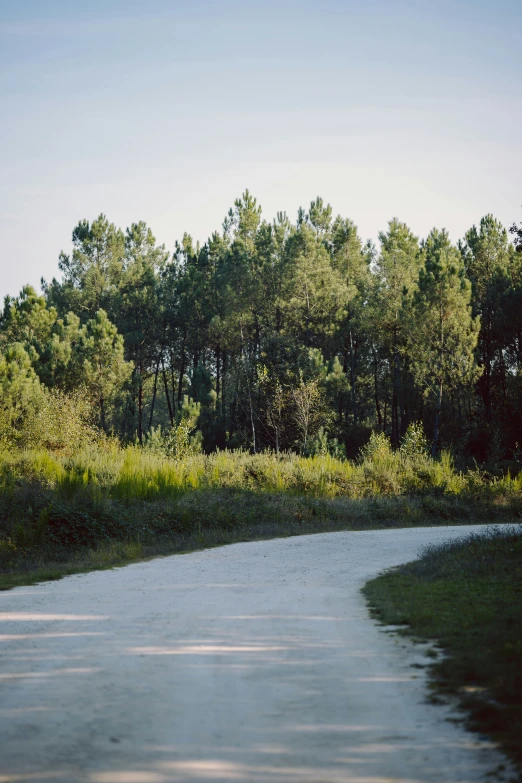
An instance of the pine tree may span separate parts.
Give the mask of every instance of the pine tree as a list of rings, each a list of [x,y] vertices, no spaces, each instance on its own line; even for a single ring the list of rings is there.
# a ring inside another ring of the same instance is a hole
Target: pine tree
[[[420,261],[418,240],[406,225],[395,218],[389,222],[388,231],[380,233],[381,251],[376,260],[375,268],[378,284],[376,290],[378,305],[375,309],[379,329],[386,339],[392,378],[392,424],[391,441],[395,448],[399,446],[400,437],[405,427],[401,420],[402,407],[403,368],[401,364],[401,351],[405,343],[403,332],[405,309],[405,291],[410,298],[417,279]]]
[[[72,361],[75,368],[78,386],[83,386],[95,404],[99,405],[99,419],[102,429],[107,430],[109,423],[108,410],[130,377],[132,370],[132,365],[124,359],[124,338],[119,334],[114,324],[110,322],[105,311],[99,310],[93,319],[91,319],[81,328],[78,342],[75,347]]]
[[[471,315],[471,285],[465,275],[464,265],[460,253],[450,242],[446,231],[433,229],[423,245],[425,262],[419,273],[418,287],[413,297],[413,316],[410,326],[409,340],[412,369],[416,381],[425,391],[434,395],[436,413],[432,449],[432,456],[436,455],[438,449],[443,392],[475,381],[481,375],[476,364],[475,353],[480,325],[480,319]]]
[[[0,447],[15,445],[26,446],[24,442],[28,421],[34,417],[42,402],[45,390],[41,385],[37,376],[32,366],[31,359],[21,343],[13,342],[0,355]]]
[[[56,307],[61,316],[71,310],[78,314],[83,322],[93,317],[100,308],[105,309],[113,318],[112,307],[115,293],[117,292],[124,266],[125,244],[124,233],[108,221],[105,215],[101,215],[91,223],[87,220],[80,221],[72,232],[73,249],[71,255],[61,252],[58,266],[63,275],[63,281],[54,280],[49,284],[42,280],[42,286],[49,302]]]
[[[143,418],[144,406],[144,383],[149,377],[154,376],[153,392],[148,429],[152,426],[161,358],[161,347],[162,341],[159,296],[159,276],[165,267],[168,257],[165,247],[156,245],[156,240],[151,231],[143,221],[132,225],[127,230],[125,236],[125,261],[121,276],[115,293],[113,307],[113,321],[124,339],[126,358],[133,363],[134,390],[138,400],[137,432],[140,444],[143,440],[144,426]]]
[[[502,338],[500,324],[502,317],[501,303],[504,291],[509,284],[508,271],[510,256],[507,230],[491,215],[487,215],[481,219],[479,227],[473,226],[466,234],[466,244],[461,247],[467,274],[472,284],[472,301],[474,315],[480,316],[481,327],[479,335],[478,346],[480,361],[483,371],[479,384],[487,419],[491,420],[495,389],[495,371],[500,380],[499,386],[505,389],[506,383],[506,371],[502,349]]]
[[[297,340],[307,347],[324,347],[326,338],[335,333],[343,319],[347,316],[347,307],[350,300],[350,293],[343,279],[341,272],[333,266],[330,255],[313,230],[304,222],[288,242],[289,265],[285,288],[282,292],[281,307],[287,324]]]

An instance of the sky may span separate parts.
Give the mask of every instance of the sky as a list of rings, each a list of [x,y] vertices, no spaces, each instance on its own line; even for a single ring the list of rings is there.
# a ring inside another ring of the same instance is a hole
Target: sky
[[[23,285],[57,276],[59,251],[71,251],[71,232],[80,219],[93,220],[102,212],[119,227],[144,219],[169,250],[187,232],[202,242],[220,226],[228,209],[247,187],[257,197],[267,220],[283,209],[292,219],[319,194],[335,211],[355,221],[362,239],[375,238],[396,215],[422,238],[434,226],[447,228],[455,241],[490,211],[506,225],[522,219],[522,4],[519,0],[314,0],[189,0],[90,0],[0,0],[0,296],[17,294]]]

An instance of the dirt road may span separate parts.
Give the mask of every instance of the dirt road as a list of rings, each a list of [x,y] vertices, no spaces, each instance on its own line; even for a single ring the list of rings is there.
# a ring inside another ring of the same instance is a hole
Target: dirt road
[[[371,622],[360,589],[364,582],[384,568],[413,559],[424,544],[456,537],[476,528],[449,527],[327,534],[240,544],[191,554],[164,558],[109,571],[91,573],[0,594],[0,781],[61,781],[103,783],[227,782],[280,783],[393,783],[478,781],[503,759],[488,744],[447,720],[448,709],[427,704],[424,671],[411,665],[421,659],[421,651]]]

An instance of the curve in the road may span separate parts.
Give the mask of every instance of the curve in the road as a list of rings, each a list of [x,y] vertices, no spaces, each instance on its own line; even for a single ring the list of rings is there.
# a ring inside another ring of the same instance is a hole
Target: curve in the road
[[[413,559],[424,544],[459,537],[478,526],[332,533],[241,544],[141,563],[110,571],[96,572],[3,593],[0,597],[0,733],[2,738],[0,781],[73,781],[95,783],[227,783],[231,781],[258,783],[451,783],[480,780],[503,759],[493,747],[448,720],[448,709],[427,704],[423,671],[413,666],[423,651],[371,622],[360,589],[366,580],[385,568]]]

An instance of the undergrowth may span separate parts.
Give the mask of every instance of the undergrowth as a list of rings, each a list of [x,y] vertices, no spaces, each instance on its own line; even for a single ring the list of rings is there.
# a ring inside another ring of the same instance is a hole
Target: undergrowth
[[[478,471],[458,472],[449,453],[435,461],[409,444],[394,453],[383,436],[373,436],[356,463],[324,455],[305,458],[292,454],[251,454],[239,451],[172,459],[150,450],[133,447],[121,448],[112,442],[79,450],[74,456],[54,454],[49,451],[16,451],[0,453],[0,569],[4,574],[4,587],[20,572],[31,573],[51,562],[69,568],[103,550],[111,562],[118,561],[121,545],[141,547],[140,552],[167,552],[244,540],[331,530],[478,522],[506,522],[522,516],[522,474],[497,477]]]

